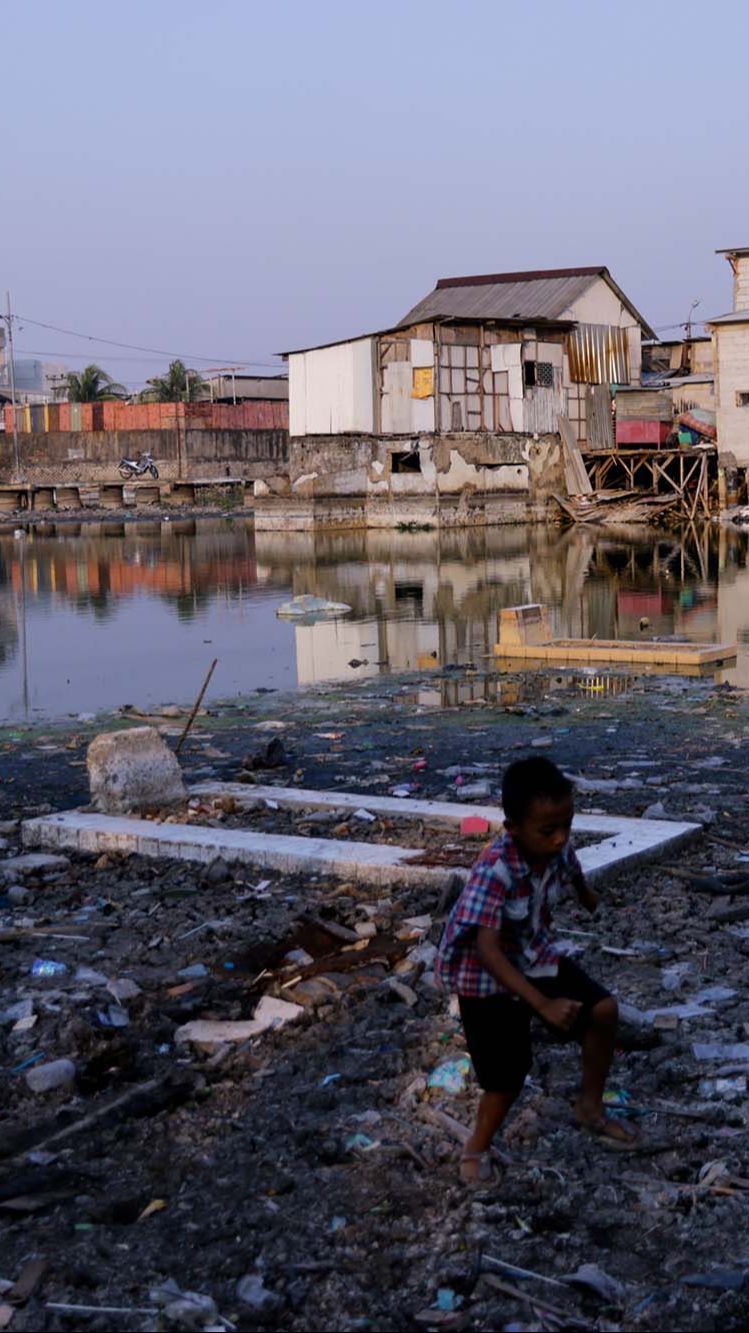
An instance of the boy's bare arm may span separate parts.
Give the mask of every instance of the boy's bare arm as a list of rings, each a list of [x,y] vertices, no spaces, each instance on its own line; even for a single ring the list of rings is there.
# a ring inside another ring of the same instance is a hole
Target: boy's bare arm
[[[566,1031],[572,1027],[582,1007],[579,1002],[565,999],[548,999],[507,958],[500,946],[497,932],[490,927],[479,927],[477,934],[477,949],[482,965],[501,985],[527,1003],[545,1022]]]
[[[584,874],[580,873],[575,875],[572,881],[573,887],[579,902],[591,914],[595,912],[600,902],[600,895],[587,884]]]

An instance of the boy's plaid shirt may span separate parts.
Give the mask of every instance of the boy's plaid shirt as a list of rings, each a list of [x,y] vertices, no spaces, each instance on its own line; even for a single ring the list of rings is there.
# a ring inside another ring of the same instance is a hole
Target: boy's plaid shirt
[[[551,907],[583,871],[570,842],[541,875],[532,875],[509,832],[486,847],[474,865],[470,877],[450,915],[440,944],[435,974],[443,988],[465,996],[479,997],[508,992],[482,966],[478,953],[476,940],[478,927],[487,927],[499,933],[501,946],[509,961],[528,977],[556,975],[560,958],[551,934]]]

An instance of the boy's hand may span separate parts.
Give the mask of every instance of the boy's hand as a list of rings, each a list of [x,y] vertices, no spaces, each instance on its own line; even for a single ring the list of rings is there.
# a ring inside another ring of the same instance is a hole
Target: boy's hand
[[[591,914],[595,913],[600,903],[600,895],[586,884],[578,890],[578,898],[581,905]]]
[[[539,1016],[549,1025],[566,1032],[571,1030],[582,1008],[582,1003],[562,998],[545,1001],[544,1005],[539,1010]]]

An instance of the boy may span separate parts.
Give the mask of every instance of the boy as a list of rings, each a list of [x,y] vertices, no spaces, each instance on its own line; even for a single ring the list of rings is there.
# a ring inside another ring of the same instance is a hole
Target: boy
[[[535,1013],[561,1039],[575,1038],[582,1046],[582,1082],[573,1110],[580,1126],[615,1148],[632,1148],[637,1141],[621,1124],[605,1116],[602,1098],[613,1053],[618,1014],[615,998],[571,961],[559,956],[551,932],[551,908],[570,885],[583,906],[594,913],[599,896],[586,885],[580,864],[569,842],[573,813],[573,785],[553,763],[542,757],[513,762],[504,775],[502,793],[506,833],[483,850],[450,916],[438,951],[437,974],[442,985],[458,994],[466,1042],[482,1092],[475,1126],[462,1154],[460,1175],[468,1185],[491,1178],[491,1143],[521,1091],[531,1065],[531,1019]]]

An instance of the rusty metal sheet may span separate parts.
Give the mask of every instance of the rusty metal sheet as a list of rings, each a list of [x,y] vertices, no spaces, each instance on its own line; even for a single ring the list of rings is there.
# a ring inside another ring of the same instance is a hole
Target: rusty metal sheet
[[[628,384],[630,380],[627,336],[625,330],[610,325],[580,324],[566,337],[571,380],[578,383],[609,384]]]

